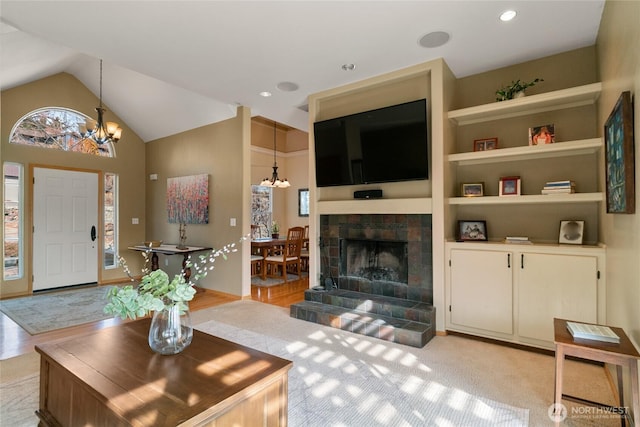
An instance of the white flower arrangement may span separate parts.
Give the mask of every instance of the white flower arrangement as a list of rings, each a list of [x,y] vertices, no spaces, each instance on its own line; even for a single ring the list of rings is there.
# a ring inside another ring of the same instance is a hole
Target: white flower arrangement
[[[195,294],[194,283],[185,280],[184,272],[185,268],[191,268],[196,271],[193,277],[195,281],[206,276],[213,269],[215,260],[221,256],[226,260],[228,254],[237,252],[236,243],[231,243],[218,250],[214,249],[198,257],[199,261],[195,263],[191,263],[191,255],[187,260],[184,268],[170,280],[168,274],[160,269],[148,272],[149,251],[142,252],[145,259],[145,265],[142,271],[143,275],[139,286],[127,285],[122,287],[114,286],[107,293],[108,302],[104,308],[106,314],[133,319],[146,316],[153,311],[159,311],[172,306],[178,304],[183,312],[187,307],[187,302],[193,299]],[[124,259],[118,254],[118,259],[131,281],[135,281]],[[247,240],[244,236],[240,241]]]

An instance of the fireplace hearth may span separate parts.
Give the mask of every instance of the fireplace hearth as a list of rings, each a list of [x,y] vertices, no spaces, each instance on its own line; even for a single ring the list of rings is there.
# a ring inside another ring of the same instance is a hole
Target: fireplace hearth
[[[321,255],[320,278],[325,284],[328,277],[335,286],[330,289],[310,289],[305,292],[305,300],[291,305],[290,315],[296,318],[388,341],[422,348],[435,334],[435,308],[433,304],[433,276],[431,215],[423,214],[333,214],[320,216],[320,245]]]

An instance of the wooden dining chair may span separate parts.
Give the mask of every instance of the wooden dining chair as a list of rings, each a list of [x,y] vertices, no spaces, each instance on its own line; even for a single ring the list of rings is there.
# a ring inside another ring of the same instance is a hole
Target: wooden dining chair
[[[266,279],[267,274],[270,277],[280,277],[287,283],[287,271],[289,266],[295,266],[295,272],[300,277],[301,265],[300,255],[304,233],[304,227],[293,227],[288,230],[286,241],[281,254],[267,256],[265,259],[265,267],[261,278]]]
[[[302,243],[302,247],[300,256],[301,258],[301,270],[308,273],[309,267],[309,227],[307,224],[304,228],[304,235]]]
[[[261,274],[262,272],[264,258],[260,255],[256,255],[252,254],[251,257],[251,277],[256,276]]]

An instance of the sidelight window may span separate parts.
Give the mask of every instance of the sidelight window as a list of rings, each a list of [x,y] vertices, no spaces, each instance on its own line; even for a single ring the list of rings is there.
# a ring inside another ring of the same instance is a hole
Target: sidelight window
[[[104,215],[103,221],[104,227],[103,233],[104,251],[104,268],[107,269],[118,267],[118,263],[116,255],[118,251],[117,242],[117,229],[118,212],[117,208],[118,192],[118,175],[111,173],[104,173],[104,199],[103,203]]]
[[[6,280],[18,279],[23,277],[23,200],[22,192],[23,186],[23,168],[21,164],[6,162],[3,166],[3,171],[4,199],[3,203],[4,217],[3,225],[4,229],[3,252],[3,278]]]

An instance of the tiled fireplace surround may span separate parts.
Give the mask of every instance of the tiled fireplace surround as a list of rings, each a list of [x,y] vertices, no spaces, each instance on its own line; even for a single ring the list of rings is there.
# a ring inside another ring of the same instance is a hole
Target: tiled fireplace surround
[[[432,215],[420,214],[337,214],[335,215],[321,215],[320,220],[321,256],[320,271],[322,278],[329,277],[329,272],[325,271],[329,265],[332,275],[340,289],[393,297],[433,304],[432,243]],[[387,282],[373,282],[340,277],[340,239],[360,239],[390,241],[406,241],[408,246],[408,285],[400,285]]]

